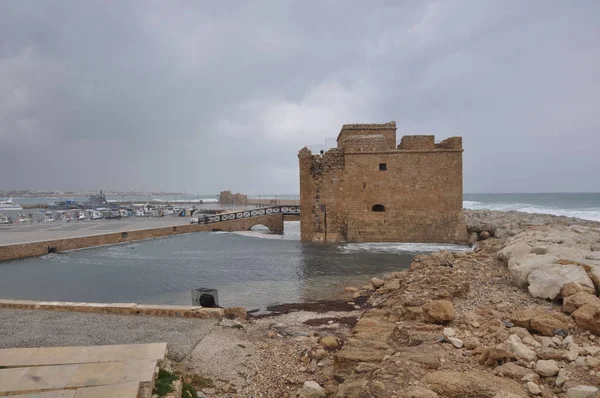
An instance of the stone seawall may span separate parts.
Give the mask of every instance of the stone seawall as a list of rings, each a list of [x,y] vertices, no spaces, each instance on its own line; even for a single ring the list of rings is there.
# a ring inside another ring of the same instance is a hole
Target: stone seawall
[[[0,261],[4,261],[36,256],[72,250],[136,241],[173,235],[195,232],[222,231],[245,231],[256,225],[265,225],[272,233],[283,234],[283,214],[272,214],[263,216],[241,219],[224,221],[211,224],[184,224],[176,226],[161,227],[83,236],[59,239],[30,242],[0,246]]]

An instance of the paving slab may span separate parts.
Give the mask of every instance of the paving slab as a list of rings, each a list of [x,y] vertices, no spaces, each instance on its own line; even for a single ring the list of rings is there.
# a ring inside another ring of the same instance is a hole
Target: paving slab
[[[79,388],[75,390],[74,398],[104,398],[108,397],[115,398],[134,398],[138,397],[139,385],[135,383],[126,383],[107,386],[99,386],[95,387]]]
[[[0,385],[0,393],[21,392],[34,392],[57,389],[63,389],[76,370],[79,365],[63,365],[59,366],[23,368],[27,370],[23,376],[14,384],[9,388]],[[4,371],[1,369],[0,374]]]
[[[58,365],[92,363],[147,359],[156,360],[160,363],[166,356],[167,343],[155,343],[153,344],[140,344],[93,346],[58,347],[38,348],[30,348],[0,349],[0,366],[5,367],[24,367]]]
[[[137,382],[144,386],[153,385],[155,372],[157,365],[157,360],[131,360],[133,361],[102,363],[77,365],[77,369],[64,387],[70,388],[77,387],[86,387],[117,384],[129,382]]]
[[[40,393],[26,394],[11,395],[11,397],[22,398],[74,398],[77,390],[61,390],[59,391],[44,392]],[[106,396],[111,396],[110,394]]]
[[[9,391],[15,386],[20,378],[27,372],[28,368],[20,368],[16,369],[6,369],[0,370],[0,397],[2,394],[2,390]]]
[[[28,368],[6,369],[0,369],[0,380],[7,381],[6,384],[0,384],[0,395],[13,395],[17,393],[30,394],[47,391],[69,389],[74,389],[82,387],[105,386],[131,382],[146,388],[153,386],[157,360],[132,360],[134,361],[70,365],[44,366]],[[15,373],[15,370],[20,371],[26,370],[19,378],[8,378],[17,376],[22,373]]]

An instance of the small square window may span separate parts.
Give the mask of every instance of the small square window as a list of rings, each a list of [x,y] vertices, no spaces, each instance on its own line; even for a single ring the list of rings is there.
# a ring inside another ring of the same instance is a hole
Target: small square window
[[[387,169],[387,164],[385,163],[380,163],[379,166],[379,171],[386,171]]]

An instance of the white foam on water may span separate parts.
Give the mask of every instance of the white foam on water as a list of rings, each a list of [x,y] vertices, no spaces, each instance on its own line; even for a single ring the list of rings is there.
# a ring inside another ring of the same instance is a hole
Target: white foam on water
[[[259,227],[249,231],[240,231],[230,232],[233,234],[249,237],[265,239],[292,240],[300,240],[300,221],[284,221],[284,235],[273,234],[269,232],[268,228],[264,226],[259,226]]]
[[[456,252],[463,251],[470,251],[473,249],[468,246],[448,244],[411,243],[397,243],[391,242],[389,243],[351,243],[345,244],[340,247],[340,250],[345,253],[352,253],[368,251],[369,252],[396,253],[414,253],[435,252],[443,250]]]
[[[290,240],[299,240],[299,237],[289,236],[276,234],[272,234],[267,230],[253,230],[249,231],[239,231],[231,232],[232,234],[244,236],[248,237],[265,239]]]
[[[218,203],[218,200],[209,198],[207,199],[174,199],[158,198],[154,198],[150,200],[153,202],[159,202],[180,203]]]
[[[516,211],[528,213],[547,214],[559,216],[573,217],[593,221],[600,221],[600,208],[587,208],[569,209],[548,207],[538,206],[530,204],[520,203],[486,203],[474,201],[463,201],[463,207],[467,209],[478,210]]]

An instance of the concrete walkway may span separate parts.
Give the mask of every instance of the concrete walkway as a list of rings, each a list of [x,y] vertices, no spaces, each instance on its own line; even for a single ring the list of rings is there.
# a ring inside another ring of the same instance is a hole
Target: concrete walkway
[[[167,217],[145,218],[129,218],[125,219],[84,221],[79,222],[61,223],[43,223],[12,225],[0,226],[0,246],[31,242],[78,237],[92,235],[143,229],[185,225],[189,224],[189,217]]]
[[[119,362],[148,359],[158,361],[159,365],[165,359],[167,343],[155,343],[153,344],[140,344],[96,346],[58,347],[26,348],[18,348],[0,349],[0,367],[11,368],[37,366],[54,366],[58,365],[92,363],[107,362]]]
[[[158,367],[166,357],[166,343],[147,344],[43,348],[21,348],[0,350],[0,396],[29,394],[35,396],[74,397],[72,398],[87,397],[120,396],[124,398],[151,398]]]
[[[168,357],[176,361],[180,361],[190,354],[199,342],[212,331],[218,323],[219,319],[197,319],[86,313],[72,312],[60,312],[40,310],[22,310],[0,309],[0,348],[49,347],[84,346],[165,342],[168,344]]]

